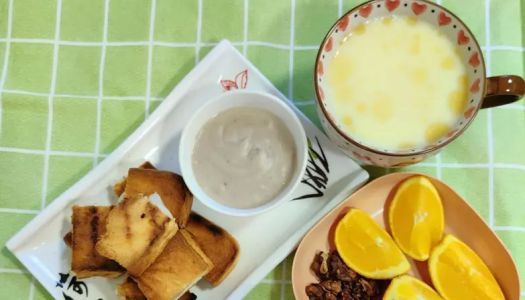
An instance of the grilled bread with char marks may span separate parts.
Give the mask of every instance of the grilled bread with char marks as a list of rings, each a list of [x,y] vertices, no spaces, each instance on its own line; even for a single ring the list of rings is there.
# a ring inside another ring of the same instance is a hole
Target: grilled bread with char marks
[[[108,213],[106,224],[106,231],[100,238],[96,245],[96,249],[101,255],[114,260],[124,267],[132,276],[139,276],[152,264],[178,230],[178,227],[175,221],[162,213],[159,208],[150,202],[147,197],[140,195],[132,198],[124,194],[124,199]]]
[[[113,192],[114,192],[116,196],[120,198],[126,187],[127,181],[127,177],[124,177],[123,179],[115,184],[114,184],[113,188]],[[145,169],[156,169],[149,161],[145,161],[145,162],[138,167],[138,168]]]
[[[144,294],[148,300],[165,300],[178,299],[193,285],[212,269],[213,264],[186,230],[181,229],[170,241],[164,250],[154,263],[140,276],[134,278],[138,284],[139,288]]]
[[[116,262],[100,255],[95,246],[100,237],[105,234],[105,223],[111,208],[110,206],[73,206],[72,222],[73,228],[70,237],[70,245],[72,249],[72,259],[71,268],[78,278],[84,278],[94,276],[110,277],[111,278],[117,277],[123,273],[124,269]]]
[[[179,228],[184,228],[189,218],[193,201],[193,196],[185,184],[181,176],[168,171],[158,171],[150,162],[146,161],[137,168],[130,168],[127,174],[129,175],[113,186],[114,193],[119,197],[125,192],[127,195],[132,197],[138,194],[143,194],[148,196],[154,193],[157,193],[174,218],[176,218]]]
[[[180,228],[184,228],[187,224],[193,201],[193,196],[185,184],[181,176],[168,171],[161,171],[153,169],[137,168],[131,168],[128,172],[124,194],[132,197],[138,194],[143,194],[148,196],[154,193],[158,194],[169,211],[176,220]]]
[[[124,177],[123,179],[115,184],[114,183],[113,190],[115,195],[120,198],[126,187],[127,177]],[[67,233],[66,234],[63,238],[64,243],[69,247],[71,247],[72,243],[72,233],[71,231]],[[139,166],[139,168],[146,169],[156,169],[149,161],[145,161],[144,163]]]
[[[210,259],[213,263],[214,267],[204,278],[214,286],[217,286],[222,282],[235,266],[239,255],[239,246],[235,238],[226,231],[212,222],[197,214],[192,212],[190,216],[190,219],[187,225],[186,230],[191,233],[194,239],[203,251]]]

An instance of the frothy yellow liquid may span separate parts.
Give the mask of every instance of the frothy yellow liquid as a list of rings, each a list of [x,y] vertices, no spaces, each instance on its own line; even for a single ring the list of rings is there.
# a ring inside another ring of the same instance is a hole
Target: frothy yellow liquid
[[[461,57],[455,45],[431,25],[411,17],[389,17],[375,19],[354,28],[350,33],[336,48],[336,54],[328,64],[328,81],[327,102],[330,110],[344,130],[354,138],[374,148],[396,151],[417,148],[433,143],[448,133],[466,108],[468,79]]]

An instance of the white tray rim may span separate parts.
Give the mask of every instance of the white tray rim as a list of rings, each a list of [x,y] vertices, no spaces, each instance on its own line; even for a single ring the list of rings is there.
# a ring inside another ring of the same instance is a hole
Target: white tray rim
[[[125,155],[158,122],[164,118],[183,97],[184,93],[191,87],[193,78],[200,75],[207,70],[208,65],[217,59],[226,51],[233,51],[242,57],[244,61],[261,80],[272,89],[272,92],[289,103],[292,102],[283,94],[247,59],[227,40],[222,40],[178,83],[170,93],[159,105],[156,110],[103,161],[59,196],[48,206],[5,243],[7,249],[12,252],[27,269],[31,270],[29,265],[26,261],[22,260],[15,250],[39,230],[41,226],[79,197],[85,186],[90,186],[116,166]],[[351,192],[357,189],[368,181],[369,175],[365,170],[361,169],[355,178],[335,196],[304,225],[292,235],[278,248],[257,268],[233,289],[226,299],[241,299],[249,293],[266,275],[289,255],[296,247],[307,231],[338,204],[349,196]],[[30,272],[40,282],[44,281],[40,274]],[[44,285],[47,291],[53,295],[53,290]]]

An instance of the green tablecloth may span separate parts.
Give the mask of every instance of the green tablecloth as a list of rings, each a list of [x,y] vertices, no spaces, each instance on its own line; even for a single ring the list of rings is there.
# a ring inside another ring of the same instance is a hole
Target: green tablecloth
[[[184,75],[222,38],[230,39],[284,94],[289,96],[303,112],[317,122],[313,105],[312,72],[317,47],[329,27],[340,14],[359,2],[344,0],[90,0],[0,0],[0,90],[1,94],[0,169],[0,299],[46,299],[51,298],[4,247],[4,242],[57,196],[94,167],[135,129],[155,108]],[[408,169],[434,175],[449,183],[472,204],[508,246],[517,262],[521,278],[525,277],[525,105],[522,101],[502,108],[482,111],[466,133],[438,156]],[[489,74],[525,74],[525,2],[521,0],[443,0],[442,4],[462,17],[474,32],[483,48]],[[250,293],[247,299],[293,299],[290,282],[291,256]],[[370,168],[372,175],[381,176],[386,171]]]

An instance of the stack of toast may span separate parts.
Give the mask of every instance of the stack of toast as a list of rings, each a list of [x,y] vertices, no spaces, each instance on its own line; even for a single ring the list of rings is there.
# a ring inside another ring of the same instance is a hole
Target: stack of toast
[[[148,162],[137,168],[129,169],[127,177],[113,186],[113,190],[120,201],[114,206],[74,206],[72,216],[72,231],[65,236],[64,240],[72,248],[72,258],[71,269],[80,279],[95,276],[115,278],[126,273],[126,278],[117,288],[118,295],[124,300],[149,300],[196,299],[189,289],[204,277],[213,287],[219,285],[233,269],[239,255],[239,244],[227,231],[201,216],[191,211],[193,197],[180,176],[171,172],[158,170]],[[158,194],[164,206],[158,206],[148,198],[153,194]]]

